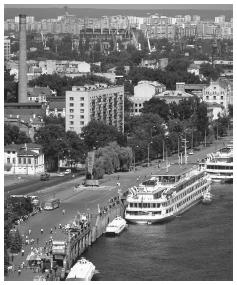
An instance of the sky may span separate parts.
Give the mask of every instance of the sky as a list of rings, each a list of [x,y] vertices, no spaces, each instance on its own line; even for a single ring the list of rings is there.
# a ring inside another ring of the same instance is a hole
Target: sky
[[[48,7],[52,8],[56,7],[58,8],[62,7],[66,5],[70,8],[83,8],[106,9],[135,9],[133,8],[140,10],[145,9],[143,10],[154,9],[182,9],[213,10],[211,9],[220,10],[231,10],[233,5],[229,4],[175,4],[146,4],[141,1],[136,2],[137,4],[101,4],[103,3],[97,4],[73,4],[67,3],[67,1],[64,2],[60,1],[59,4],[5,4],[4,7],[7,8],[44,8]],[[127,1],[130,2],[132,1]]]

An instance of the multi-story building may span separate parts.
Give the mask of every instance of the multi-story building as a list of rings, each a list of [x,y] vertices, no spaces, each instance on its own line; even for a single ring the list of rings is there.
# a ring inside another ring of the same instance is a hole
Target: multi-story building
[[[10,58],[10,39],[8,37],[4,37],[4,60],[9,60]]]
[[[161,100],[165,100],[168,104],[172,102],[176,102],[177,104],[182,100],[192,98],[195,96],[189,93],[185,92],[185,83],[183,82],[177,82],[176,85],[176,90],[167,90],[161,93],[156,95],[155,97],[160,99]]]
[[[156,81],[153,82],[149,81],[140,81],[134,88],[134,96],[130,97],[129,99],[132,103],[132,107],[131,114],[134,115],[139,115],[141,114],[141,110],[144,106],[144,104],[147,100],[148,101],[154,96],[166,90],[166,88],[163,84]]]
[[[220,15],[222,16],[215,17],[215,23],[219,24],[225,22],[225,16],[224,15]]]
[[[22,144],[18,145],[16,144],[11,144],[4,147],[4,174],[20,174],[33,175],[43,173],[45,170],[44,160],[44,156],[41,145],[36,144],[32,143]]]
[[[66,131],[74,131],[80,135],[82,131],[82,128],[88,124],[92,120],[102,121],[108,125],[111,125],[117,128],[118,131],[123,132],[124,130],[124,86],[108,86],[104,84],[99,83],[94,85],[76,86],[72,86],[72,91],[66,91]]]
[[[217,103],[221,105],[225,108],[226,112],[228,109],[228,104],[231,104],[231,94],[232,94],[231,90],[225,82],[219,79],[220,80],[215,81],[211,80],[209,86],[205,87],[203,91],[203,101],[207,102],[208,103]]]

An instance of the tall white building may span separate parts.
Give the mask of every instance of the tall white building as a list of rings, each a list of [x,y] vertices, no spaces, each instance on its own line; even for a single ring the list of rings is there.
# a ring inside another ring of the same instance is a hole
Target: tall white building
[[[73,86],[71,91],[66,91],[66,131],[74,131],[80,135],[82,131],[82,128],[88,124],[92,120],[102,121],[108,125],[111,125],[117,128],[118,131],[123,132],[124,130],[124,86],[108,86],[105,84],[99,83],[94,85],[77,86]]]

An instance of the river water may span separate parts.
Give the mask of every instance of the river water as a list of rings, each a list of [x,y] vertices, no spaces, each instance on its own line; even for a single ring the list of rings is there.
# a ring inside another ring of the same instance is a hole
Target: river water
[[[130,224],[127,230],[117,237],[111,238],[103,236],[94,243],[83,255],[88,259],[94,263],[99,273],[94,276],[92,280],[105,281],[187,281],[211,281],[215,280],[222,281],[229,281],[233,280],[233,185],[212,184],[212,192],[215,196],[213,202],[209,205],[198,204],[182,215],[169,222],[164,224],[146,225],[136,225]]]

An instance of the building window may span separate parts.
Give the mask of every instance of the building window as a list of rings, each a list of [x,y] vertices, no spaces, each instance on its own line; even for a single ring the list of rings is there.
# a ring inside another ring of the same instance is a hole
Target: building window
[[[23,158],[23,164],[26,164],[26,158]]]
[[[139,110],[135,109],[135,113],[139,112],[137,111]]]
[[[143,104],[139,104],[139,107],[143,106],[141,105]]]
[[[28,164],[31,164],[31,158],[28,158]]]
[[[70,125],[73,125],[75,123],[72,121],[70,121]]]
[[[74,127],[70,127],[69,130],[72,131],[74,130]]]
[[[84,97],[80,97],[80,100],[83,101],[84,101]]]
[[[84,109],[80,109],[80,113],[84,113]]]
[[[21,164],[21,158],[18,158],[18,164]]]
[[[137,107],[137,103],[135,103],[135,107]]]
[[[10,163],[10,158],[7,158],[7,163]]]
[[[221,100],[223,100],[223,96],[221,96]]]
[[[84,121],[80,121],[80,125],[84,125]]]
[[[74,115],[70,115],[69,118],[72,119],[74,118]]]
[[[80,119],[84,119],[84,115],[80,115]]]
[[[70,97],[69,100],[72,101],[74,100],[74,97]]]
[[[216,100],[216,96],[213,96],[213,99]]]
[[[70,113],[73,113],[75,111],[72,109],[70,109]]]
[[[80,107],[84,107],[84,103],[80,103]]]
[[[13,164],[17,163],[16,162],[16,159],[14,157],[13,159]]]
[[[74,103],[70,103],[70,107],[74,107]]]
[[[206,100],[209,100],[209,96],[206,96]]]

